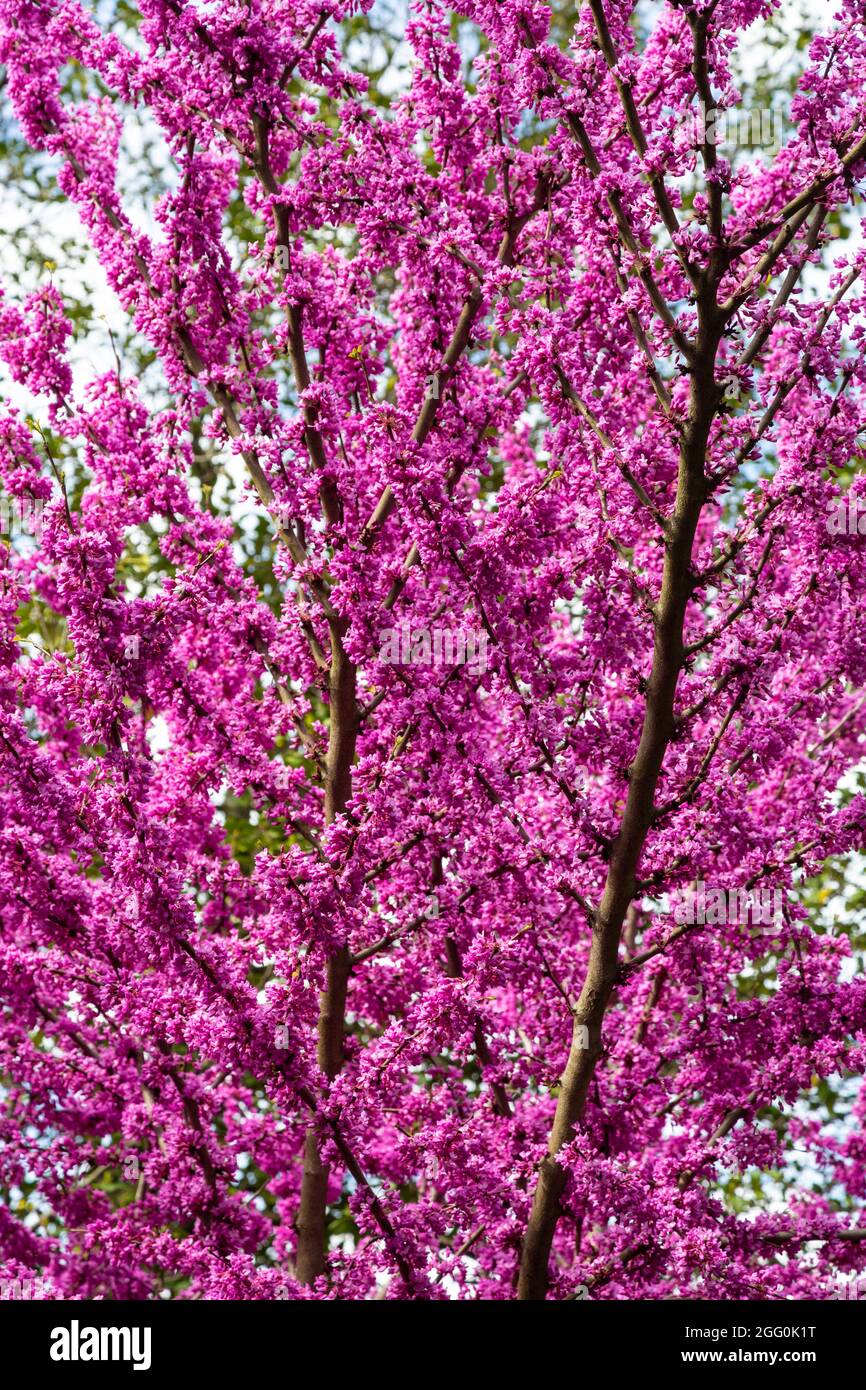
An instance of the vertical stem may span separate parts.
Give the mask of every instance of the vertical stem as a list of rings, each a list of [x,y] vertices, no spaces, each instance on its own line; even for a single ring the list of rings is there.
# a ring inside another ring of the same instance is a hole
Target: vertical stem
[[[351,794],[351,773],[358,727],[356,699],[356,668],[346,654],[343,644],[344,620],[332,619],[331,624],[330,707],[329,740],[326,766],[325,819],[328,825],[344,810]],[[304,1284],[312,1283],[325,1268],[327,1194],[329,1171],[321,1158],[315,1127],[311,1123],[305,1137],[300,1207],[296,1224],[298,1240],[296,1267],[297,1279]],[[347,942],[342,942],[327,963],[325,988],[319,996],[317,1062],[330,1083],[342,1070],[345,1010],[350,970],[350,956]]]
[[[692,587],[691,559],[693,543],[706,492],[704,468],[707,442],[720,395],[714,379],[715,360],[722,329],[716,307],[714,287],[705,286],[699,300],[701,321],[692,368],[689,410],[681,441],[677,492],[673,512],[666,526],[666,545],[661,592],[653,612],[655,629],[652,669],[647,688],[644,720],[638,750],[629,771],[629,790],[619,832],[612,850],[604,891],[594,922],[587,971],[573,1015],[573,1033],[546,1154],[540,1165],[531,1213],[523,1242],[517,1297],[521,1300],[544,1300],[549,1284],[549,1260],[567,1175],[557,1156],[584,1115],[588,1088],[602,1051],[602,1022],[617,977],[620,932],[635,891],[636,871],[653,815],[655,791],[674,726],[674,707],[678,680],[683,660],[683,625]]]

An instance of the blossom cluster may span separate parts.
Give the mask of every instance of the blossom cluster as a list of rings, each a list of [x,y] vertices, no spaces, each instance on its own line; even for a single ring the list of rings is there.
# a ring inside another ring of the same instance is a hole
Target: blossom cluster
[[[809,915],[802,882],[864,846],[866,797],[838,789],[861,759],[866,655],[866,542],[826,525],[842,498],[866,500],[856,463],[866,422],[865,252],[850,227],[866,175],[866,25],[861,0],[846,0],[811,45],[780,150],[729,158],[711,139],[683,140],[684,112],[736,105],[732,55],[772,0],[682,0],[657,6],[650,33],[638,30],[630,0],[589,0],[563,42],[539,0],[466,0],[459,27],[441,0],[412,0],[404,37],[413,58],[407,84],[385,98],[349,41],[366,0],[140,0],[135,34],[76,0],[0,0],[0,53],[15,121],[83,225],[113,295],[159,367],[161,394],[124,369],[84,375],[76,367],[74,326],[54,285],[0,299],[0,360],[34,411],[0,411],[2,496],[39,512],[38,535],[0,537],[0,1274],[71,1297],[251,1299],[818,1298],[864,1265],[866,989],[849,936]],[[172,173],[146,222],[129,209],[121,148],[128,113],[146,113]],[[658,904],[706,883],[781,905],[770,937],[728,914],[670,914]],[[795,1149],[829,1178],[792,1180],[744,1217],[723,1176],[787,1172]],[[382,634],[470,634],[485,659],[408,659]],[[844,1126],[803,1104],[821,1083],[842,1077],[852,1099]],[[21,612],[49,614],[62,637],[49,647],[22,637]],[[202,488],[197,453],[210,448],[227,490]],[[146,536],[152,566],[132,584],[129,557]],[[241,217],[258,241],[239,249],[231,228]]]

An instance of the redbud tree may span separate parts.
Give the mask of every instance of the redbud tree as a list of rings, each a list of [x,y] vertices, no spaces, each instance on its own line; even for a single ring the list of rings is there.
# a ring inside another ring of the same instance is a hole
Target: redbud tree
[[[29,291],[7,280],[0,305],[0,354],[8,389],[0,418],[2,682],[0,1270],[70,1298],[507,1299],[819,1298],[864,1267],[866,1003],[856,916],[827,917],[825,873],[844,874],[864,842],[862,739],[866,681],[864,252],[857,230],[866,166],[866,18],[861,0],[841,0],[802,54],[781,137],[771,149],[720,139],[720,117],[742,108],[738,59],[778,0],[590,0],[570,11],[531,0],[412,0],[399,35],[401,73],[368,59],[383,34],[366,0],[138,0],[138,9],[68,0],[1,0],[0,48],[11,115],[60,212],[77,218],[137,352],[94,364],[51,264]],[[134,118],[159,156],[152,199],[133,198],[125,139]]]

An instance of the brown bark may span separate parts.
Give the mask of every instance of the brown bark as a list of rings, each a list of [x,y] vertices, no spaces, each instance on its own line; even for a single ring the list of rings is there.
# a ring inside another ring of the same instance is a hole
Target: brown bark
[[[340,620],[331,621],[330,705],[329,740],[326,765],[325,820],[328,825],[344,810],[351,794],[351,773],[358,727],[356,695],[356,669],[346,654],[342,643],[343,631]],[[328,1167],[322,1162],[313,1120],[305,1136],[301,1195],[296,1227],[298,1239],[296,1272],[300,1283],[310,1284],[323,1272],[325,1265]],[[327,964],[325,987],[319,998],[317,1061],[322,1071],[331,1082],[342,1070],[345,1008],[351,964],[348,943],[342,943]]]
[[[547,1152],[540,1166],[531,1213],[523,1243],[517,1297],[522,1300],[545,1299],[549,1280],[549,1261],[566,1175],[556,1158],[584,1114],[588,1088],[602,1052],[602,1022],[617,977],[620,933],[635,891],[638,863],[652,819],[655,793],[667,748],[674,730],[674,703],[684,654],[683,631],[686,609],[692,590],[691,556],[697,525],[706,496],[705,459],[710,427],[721,396],[714,377],[715,358],[723,326],[715,304],[715,288],[707,285],[699,296],[700,328],[694,351],[689,410],[681,441],[676,501],[666,526],[665,555],[661,592],[653,611],[654,641],[652,669],[648,684],[643,725],[637,753],[629,771],[629,791],[617,838],[613,845],[603,895],[594,921],[587,971],[574,1011],[572,1043],[562,1080]]]
[[[296,1266],[297,1279],[304,1284],[310,1284],[324,1271],[326,1250],[326,1224],[329,1169],[321,1160],[314,1121],[306,1131],[304,1147],[301,1194],[296,1227],[298,1240]],[[345,1005],[350,970],[348,948],[344,946],[330,960],[327,967],[326,987],[320,995],[317,1056],[319,1065],[330,1081],[342,1070]]]

